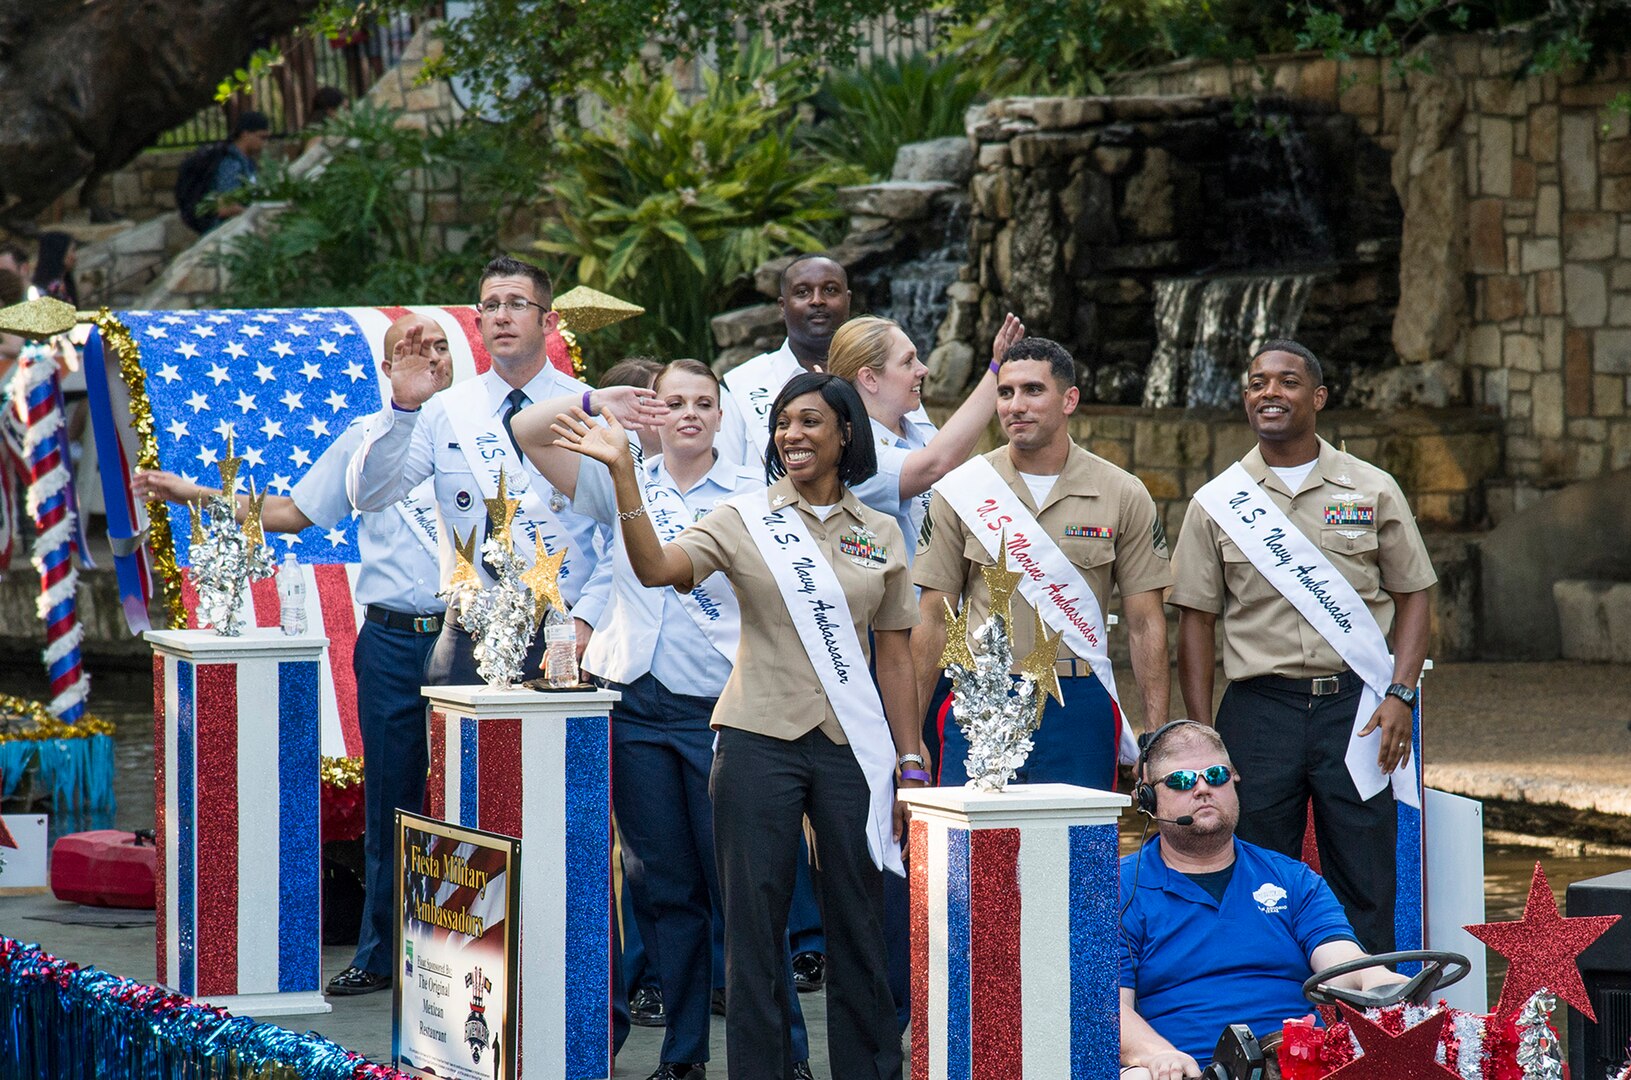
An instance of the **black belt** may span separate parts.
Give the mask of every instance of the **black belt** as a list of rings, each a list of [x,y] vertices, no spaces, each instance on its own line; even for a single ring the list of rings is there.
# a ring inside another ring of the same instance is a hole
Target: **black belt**
[[[1266,675],[1239,681],[1258,687],[1295,693],[1310,696],[1330,696],[1358,689],[1364,684],[1361,678],[1350,669],[1335,674],[1308,679],[1296,679],[1273,675]]]
[[[443,620],[442,615],[414,615],[395,611],[381,607],[370,605],[365,607],[365,620],[393,629],[423,634],[432,634],[439,633]]]

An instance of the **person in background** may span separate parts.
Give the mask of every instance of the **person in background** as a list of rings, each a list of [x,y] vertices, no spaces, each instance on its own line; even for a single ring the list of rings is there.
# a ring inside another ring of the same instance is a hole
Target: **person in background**
[[[77,306],[79,298],[73,274],[77,261],[77,241],[68,232],[50,231],[40,235],[39,252],[33,276],[33,283],[42,295],[49,296]]]
[[[217,222],[241,215],[247,207],[241,200],[233,198],[234,194],[253,187],[258,179],[258,163],[271,134],[270,120],[264,113],[250,110],[240,114],[233,125],[227,150],[218,163],[209,190],[216,201],[215,215]]]
[[[7,242],[0,245],[0,269],[16,274],[25,284],[31,280],[31,258],[27,249],[16,243]]]

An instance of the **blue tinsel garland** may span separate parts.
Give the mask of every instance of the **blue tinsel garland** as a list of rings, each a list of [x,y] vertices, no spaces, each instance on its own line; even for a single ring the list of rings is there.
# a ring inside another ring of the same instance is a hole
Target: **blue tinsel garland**
[[[224,1010],[200,1005],[170,991],[56,959],[36,947],[0,935],[0,1080],[36,1080],[42,1076],[64,1080],[173,1080],[277,1080],[284,1077],[323,1080],[405,1080],[405,1075],[314,1034],[298,1034],[275,1025],[232,1016]]]

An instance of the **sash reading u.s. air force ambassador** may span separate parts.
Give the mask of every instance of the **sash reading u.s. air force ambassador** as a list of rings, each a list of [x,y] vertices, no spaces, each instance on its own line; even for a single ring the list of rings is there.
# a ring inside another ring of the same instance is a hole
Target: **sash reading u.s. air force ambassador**
[[[486,535],[488,500],[496,499],[501,469],[509,497],[521,501],[512,529],[518,552],[530,562],[538,544],[551,554],[567,549],[559,580],[561,592],[577,619],[580,653],[591,632],[594,617],[587,609],[602,609],[610,586],[610,564],[597,566],[596,522],[580,515],[525,462],[509,432],[511,415],[528,404],[568,394],[588,394],[591,388],[557,370],[547,360],[544,341],[557,324],[549,276],[540,267],[502,256],[486,264],[480,281],[479,324],[482,340],[493,361],[490,370],[440,392],[424,366],[411,355],[391,368],[391,404],[374,417],[347,476],[352,502],[361,511],[389,507],[427,477],[433,478],[440,529],[441,577],[444,587],[452,574],[454,536]],[[425,673],[432,684],[478,682],[470,636],[449,619],[433,651]],[[541,635],[532,644],[524,670],[535,671],[543,650]]]

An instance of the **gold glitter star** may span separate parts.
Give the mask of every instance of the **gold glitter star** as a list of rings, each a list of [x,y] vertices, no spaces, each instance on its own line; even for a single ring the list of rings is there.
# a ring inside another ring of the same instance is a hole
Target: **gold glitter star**
[[[475,548],[477,529],[473,526],[467,538],[460,538],[457,529],[453,529],[455,563],[455,567],[449,581],[449,592],[456,591],[467,586],[477,586],[479,581],[475,568]]]
[[[262,511],[266,497],[266,492],[256,493],[253,481],[251,479],[248,509],[243,525],[243,533],[251,546],[264,546],[265,540],[262,518]]]
[[[968,643],[968,608],[966,604],[960,613],[954,612],[949,599],[944,599],[944,616],[946,621],[947,635],[945,647],[939,662],[942,668],[948,668],[953,665],[960,665],[972,671],[975,667],[975,661]]]
[[[995,564],[981,567],[981,573],[990,594],[990,611],[1004,616],[1005,620],[1012,626],[1010,601],[1022,577],[1020,573],[1009,569],[1006,551],[1006,536],[1004,532],[999,541],[999,550]]]
[[[202,504],[189,501],[187,505],[191,524],[190,539],[190,544],[201,544],[207,542],[202,517]]]
[[[1032,678],[1037,687],[1036,708],[1039,719],[1045,705],[1046,696],[1051,696],[1062,705],[1063,698],[1056,667],[1059,635],[1048,636],[1048,629],[1041,616],[1033,611],[1035,644],[1031,652],[1024,657],[1020,664],[1021,673]]]
[[[521,574],[521,581],[530,589],[535,602],[535,626],[542,622],[548,607],[552,605],[562,612],[566,612],[566,606],[561,595],[558,582],[558,575],[566,554],[565,546],[554,554],[546,554],[540,544],[533,566]]]
[[[227,433],[226,454],[218,463],[222,491],[230,499],[234,495],[238,470],[245,459],[234,455],[232,430],[229,426]]]
[[[501,465],[497,483],[497,494],[495,498],[484,499],[491,530],[490,535],[508,551],[512,544],[511,526],[520,504],[520,500],[508,498],[506,476]]]

